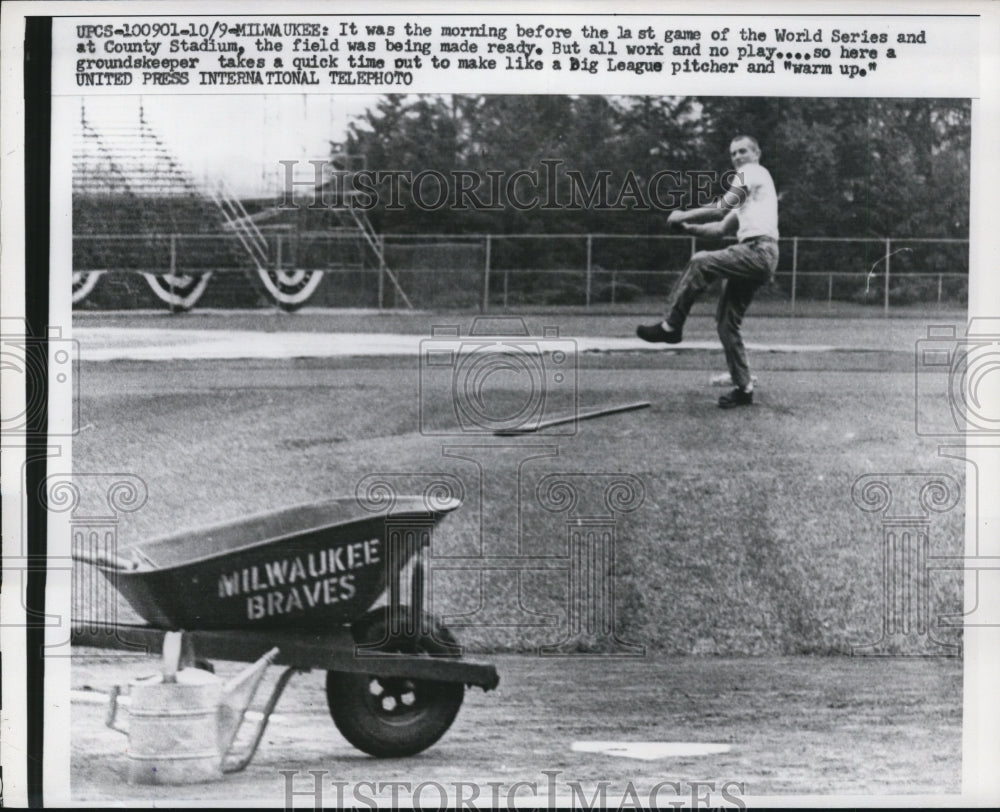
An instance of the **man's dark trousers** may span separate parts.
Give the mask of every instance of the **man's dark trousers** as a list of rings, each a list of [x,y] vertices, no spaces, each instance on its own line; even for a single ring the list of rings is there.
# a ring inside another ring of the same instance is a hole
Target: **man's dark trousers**
[[[692,256],[671,294],[665,319],[673,330],[681,330],[694,302],[716,279],[722,278],[722,289],[716,313],[717,329],[734,385],[744,390],[750,384],[751,378],[746,352],[740,329],[743,317],[757,289],[772,280],[778,259],[778,242],[770,237],[755,237],[718,251],[699,251]]]

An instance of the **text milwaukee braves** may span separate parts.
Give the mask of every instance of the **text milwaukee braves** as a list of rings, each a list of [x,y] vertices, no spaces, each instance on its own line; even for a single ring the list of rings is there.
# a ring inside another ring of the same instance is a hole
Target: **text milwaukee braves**
[[[302,612],[314,607],[333,604],[351,599],[357,592],[354,571],[381,563],[381,539],[374,538],[368,540],[299,555],[285,557],[221,574],[218,580],[219,599],[242,597],[246,600],[247,618],[252,620],[283,614]]]

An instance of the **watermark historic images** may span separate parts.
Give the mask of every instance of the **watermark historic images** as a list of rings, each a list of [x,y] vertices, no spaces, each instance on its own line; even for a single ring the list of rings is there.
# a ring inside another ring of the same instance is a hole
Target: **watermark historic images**
[[[741,200],[745,192],[734,180],[742,182],[742,173],[734,171],[659,169],[647,178],[631,170],[616,175],[610,168],[589,172],[564,167],[564,160],[552,158],[539,160],[540,168],[510,170],[424,170],[362,169],[350,171],[328,160],[311,160],[312,172],[299,178],[300,161],[282,159],[283,184],[280,208],[336,209],[349,207],[368,212],[380,206],[398,212],[410,205],[422,211],[436,211],[446,208],[456,211],[555,210],[659,211],[668,212],[679,208],[708,206],[720,189],[729,190]]]
[[[538,779],[515,781],[387,781],[376,780],[353,782],[340,781],[327,770],[289,770],[278,770],[284,781],[284,802],[286,810],[315,803],[315,808],[374,809],[387,806],[392,809],[408,806],[425,809],[517,809],[536,805],[540,808],[601,809],[634,809],[645,810],[693,808],[746,809],[747,786],[743,782],[732,780],[684,781],[667,779],[646,783],[599,781],[592,784],[568,778],[559,770],[540,770]]]

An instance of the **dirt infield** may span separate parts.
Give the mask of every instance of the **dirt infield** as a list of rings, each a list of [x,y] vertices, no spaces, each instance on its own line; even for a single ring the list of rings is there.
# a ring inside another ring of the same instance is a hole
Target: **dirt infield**
[[[659,655],[628,659],[593,657],[561,658],[503,655],[494,658],[502,678],[498,689],[490,694],[471,688],[455,725],[435,747],[409,759],[375,760],[355,750],[340,736],[327,714],[320,672],[294,678],[250,768],[222,783],[183,788],[126,787],[125,737],[103,727],[103,707],[89,703],[73,703],[73,792],[77,801],[179,801],[184,798],[281,806],[286,780],[278,770],[300,771],[293,786],[298,792],[312,788],[308,770],[325,770],[325,805],[336,806],[334,781],[344,782],[348,806],[355,791],[390,801],[390,789],[379,795],[359,782],[437,782],[453,792],[454,781],[478,783],[486,800],[491,792],[487,782],[502,782],[501,804],[516,781],[535,782],[540,806],[546,805],[549,780],[542,770],[558,771],[559,798],[572,803],[574,781],[591,798],[605,780],[608,807],[616,808],[631,781],[646,807],[651,788],[661,781],[679,782],[683,795],[695,781],[713,785],[717,801],[723,784],[739,795],[912,795],[954,793],[959,790],[961,735],[961,664],[958,660],[835,658],[672,658]],[[658,742],[709,742],[729,745],[727,753],[646,760],[572,751],[577,741]],[[99,654],[74,658],[73,687],[105,690],[118,681],[156,671],[155,661],[145,660],[124,667]],[[439,798],[432,787],[422,800],[435,807]],[[522,788],[515,797],[528,804],[532,790]],[[234,664],[220,664],[220,675],[236,670]],[[672,792],[664,788],[658,799],[665,804]],[[311,796],[295,798],[311,808]]]

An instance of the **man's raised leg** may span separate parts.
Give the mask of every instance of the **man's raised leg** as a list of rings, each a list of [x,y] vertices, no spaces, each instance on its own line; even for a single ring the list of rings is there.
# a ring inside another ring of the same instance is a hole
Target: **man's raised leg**
[[[638,326],[636,332],[639,337],[646,341],[672,344],[681,343],[683,327],[691,308],[699,295],[705,291],[719,275],[725,264],[718,255],[726,254],[726,250],[713,252],[703,251],[695,253],[688,262],[681,276],[671,291],[664,321],[658,324]]]

